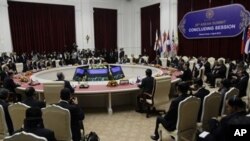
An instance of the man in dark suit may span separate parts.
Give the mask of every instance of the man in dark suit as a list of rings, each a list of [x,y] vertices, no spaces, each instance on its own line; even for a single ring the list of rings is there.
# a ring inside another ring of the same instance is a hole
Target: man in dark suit
[[[154,135],[151,136],[151,139],[156,140],[160,139],[159,138],[158,127],[159,129],[159,124],[162,124],[164,128],[168,130],[169,131],[174,131],[176,128],[177,121],[178,115],[178,111],[179,103],[183,100],[188,97],[187,90],[188,92],[189,86],[186,82],[180,82],[178,85],[179,96],[172,101],[168,112],[167,113],[164,117],[160,116],[158,116],[156,120],[156,124],[155,128]]]
[[[16,93],[15,89],[19,86],[20,86],[19,84],[15,83],[13,79],[14,74],[11,70],[10,72],[9,70],[8,75],[4,80],[4,83],[3,84],[4,88],[8,89],[11,93],[13,98],[14,98],[14,103],[17,99],[17,101],[21,101],[21,95]]]
[[[142,57],[142,55],[139,55],[139,57],[136,62],[136,63],[141,64],[145,64],[146,62]]]
[[[74,89],[71,85],[69,81],[65,80],[65,77],[63,73],[62,72],[58,72],[57,75],[58,80],[56,81],[64,81],[65,84],[64,87],[69,89],[72,94],[74,93]]]
[[[54,132],[48,129],[44,128],[42,116],[42,112],[40,108],[34,107],[26,110],[26,118],[24,120],[24,127],[16,132],[19,132],[24,131],[30,133],[32,133],[38,136],[44,137],[48,140],[46,141],[56,141],[56,139],[54,133]]]
[[[10,135],[13,133],[13,125],[9,114],[8,107],[10,105],[7,101],[8,95],[8,90],[3,88],[1,88],[0,91],[0,104],[3,108],[5,114],[6,124],[7,122],[8,131]]]
[[[123,57],[124,58],[125,53],[123,49],[124,48],[120,48],[120,52],[119,55],[120,61]]]
[[[120,61],[121,64],[130,63],[130,59],[126,56],[128,55],[123,55],[125,56],[121,58]]]
[[[211,92],[208,90],[204,88],[206,87],[203,87],[203,83],[202,79],[198,78],[200,79],[196,79],[194,82],[194,88],[198,91],[193,95],[201,99],[200,109],[199,110],[198,116],[198,120],[199,122],[201,117],[202,111],[203,101],[205,96],[206,96]]]
[[[85,117],[83,112],[81,108],[77,105],[77,103],[74,98],[73,98],[69,89],[67,88],[65,88],[61,90],[60,96],[61,100],[60,101],[57,105],[58,105],[64,108],[69,110],[70,111],[71,121],[71,127],[72,137],[73,141],[80,141],[81,137],[81,134],[80,129],[83,127],[80,127],[84,125],[82,125],[82,121],[84,118]]]
[[[187,62],[183,64],[183,70],[184,68],[183,73],[183,74],[177,77],[179,77],[183,80],[181,81],[188,81],[192,80],[192,73],[189,67],[189,63]]]
[[[158,54],[153,62],[152,60],[152,64],[157,65],[158,65],[162,66],[162,61],[160,60],[160,56]]]
[[[45,108],[44,107],[46,106],[45,102],[34,99],[35,93],[35,89],[32,87],[28,87],[28,89],[27,87],[25,91],[26,97],[26,99],[21,102],[31,107]]]
[[[249,74],[244,70],[246,69],[241,68],[243,69],[239,70],[237,74],[238,74],[238,80],[237,78],[235,86],[238,90],[239,88],[239,97],[241,97],[246,96],[246,92],[248,84],[249,76]]]
[[[246,110],[245,112],[246,107],[246,103],[242,101],[242,99],[238,97],[234,96],[227,100],[227,109],[229,114],[221,119],[218,123],[218,121],[211,120],[210,123],[210,128],[213,130],[211,130],[209,135],[205,137],[204,141],[229,141],[231,136],[228,135],[231,133],[233,133],[228,131],[234,128],[230,128],[232,124],[232,123],[235,125],[243,124],[238,120],[243,118],[241,117],[246,117]],[[249,124],[244,123],[244,127],[247,127]],[[234,130],[233,132],[234,133]]]
[[[154,85],[154,78],[152,76],[152,71],[151,69],[147,69],[145,72],[146,74],[146,78],[142,79],[142,83],[137,86],[141,89],[142,89],[142,93],[137,96],[137,107],[136,111],[138,112],[142,112],[144,107],[143,106],[144,102],[145,103],[147,97],[148,96],[143,93],[145,93],[150,94],[151,96]]]
[[[211,66],[210,61],[209,63],[207,58],[204,58],[204,62],[203,62],[205,69],[205,73],[206,77],[210,72],[211,74]]]
[[[1,72],[1,80],[3,83],[4,79],[8,76],[8,73],[9,69],[7,65],[5,65],[4,67],[3,65],[3,70]]]
[[[13,79],[14,74],[11,70],[10,72],[9,70],[8,75],[9,76],[5,77],[4,82],[4,88],[8,89],[10,92],[17,93],[15,91],[16,87],[20,86],[19,85],[15,83]]]
[[[176,58],[175,54],[172,58],[171,56],[171,67],[173,67],[177,68],[179,64],[179,62],[178,58]]]

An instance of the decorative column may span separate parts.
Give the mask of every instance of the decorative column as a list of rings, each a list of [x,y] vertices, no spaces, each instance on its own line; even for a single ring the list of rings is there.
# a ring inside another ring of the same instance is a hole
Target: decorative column
[[[12,40],[11,41],[10,24],[9,20],[8,7],[7,0],[0,0],[0,32],[1,30],[0,39],[0,53],[3,52],[7,52],[9,53],[13,51]]]
[[[78,49],[80,50],[83,49],[84,45],[83,42],[85,41],[84,37],[85,38],[83,34],[83,26],[82,13],[81,9],[82,5],[81,6],[82,1],[80,0],[81,1],[77,1],[79,2],[78,5],[75,5],[75,26],[76,30],[75,28],[76,32],[76,44],[78,45]]]
[[[161,16],[160,14],[161,24],[161,32],[163,33],[164,31],[168,32],[168,31],[170,32],[170,36],[172,36],[172,32],[174,32],[176,38],[178,29],[177,26],[178,26],[177,19],[178,19],[177,12],[177,0],[162,0],[161,3],[160,10]]]
[[[94,38],[95,40],[94,33],[94,15],[93,15],[94,13],[93,8],[91,4],[91,1],[89,0],[83,0],[82,5],[82,20],[83,26],[82,24],[83,33],[82,35],[83,39],[82,37],[83,43],[83,48],[85,49],[89,49],[94,50],[95,48],[95,42]]]

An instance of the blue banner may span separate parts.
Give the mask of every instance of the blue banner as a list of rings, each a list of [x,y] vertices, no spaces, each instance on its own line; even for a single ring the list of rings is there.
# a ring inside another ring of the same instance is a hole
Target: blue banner
[[[240,34],[244,29],[250,22],[250,13],[242,5],[238,4],[233,4],[229,5],[212,8],[196,11],[188,12],[183,18],[180,23],[178,27],[183,36],[188,39],[210,38],[227,37],[234,37]]]

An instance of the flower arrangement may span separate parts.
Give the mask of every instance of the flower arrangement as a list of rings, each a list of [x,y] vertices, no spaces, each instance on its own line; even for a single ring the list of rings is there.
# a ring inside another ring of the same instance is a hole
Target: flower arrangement
[[[27,76],[31,76],[32,75],[32,71],[27,71],[27,73],[26,71],[24,75]]]
[[[21,82],[28,82],[30,80],[25,76],[20,76],[19,79]]]
[[[110,80],[107,85],[107,87],[114,87],[118,86],[118,84],[116,80]]]

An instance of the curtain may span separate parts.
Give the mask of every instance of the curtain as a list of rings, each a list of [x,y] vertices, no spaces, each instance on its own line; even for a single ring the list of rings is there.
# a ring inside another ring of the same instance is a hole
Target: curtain
[[[240,59],[242,56],[240,52],[241,48],[241,42],[242,34],[241,34],[236,37],[221,38],[207,39],[188,39],[184,38],[182,34],[179,31],[178,35],[179,39],[179,50],[178,54],[180,55],[195,56],[197,57],[202,56],[208,57],[212,56],[217,58],[222,57],[233,59]],[[197,0],[178,0],[178,23],[186,13],[191,11],[192,10],[198,10],[202,9],[209,8],[209,0],[195,1]],[[246,8],[246,9],[250,10],[250,1],[240,0],[211,0],[211,7],[215,7],[229,4],[234,3],[239,3],[243,4]]]
[[[117,10],[109,9],[94,8],[94,25],[95,43],[95,50],[103,51],[104,50],[110,51],[116,49],[117,49]]]
[[[141,8],[141,54],[144,55],[148,55],[149,57],[149,62],[150,62],[155,59],[156,53],[154,50],[154,47],[156,32],[157,29],[159,34],[160,32],[160,4],[156,4],[154,5],[153,5]],[[161,31],[161,34],[163,34],[163,31]]]
[[[72,45],[75,41],[75,19],[74,6],[58,5],[45,4],[8,1],[9,9],[9,14],[11,33],[13,46],[13,50],[19,54],[24,52],[28,53],[32,51],[37,52],[44,52],[48,53],[56,51],[58,52],[62,52],[67,50],[71,50]]]

